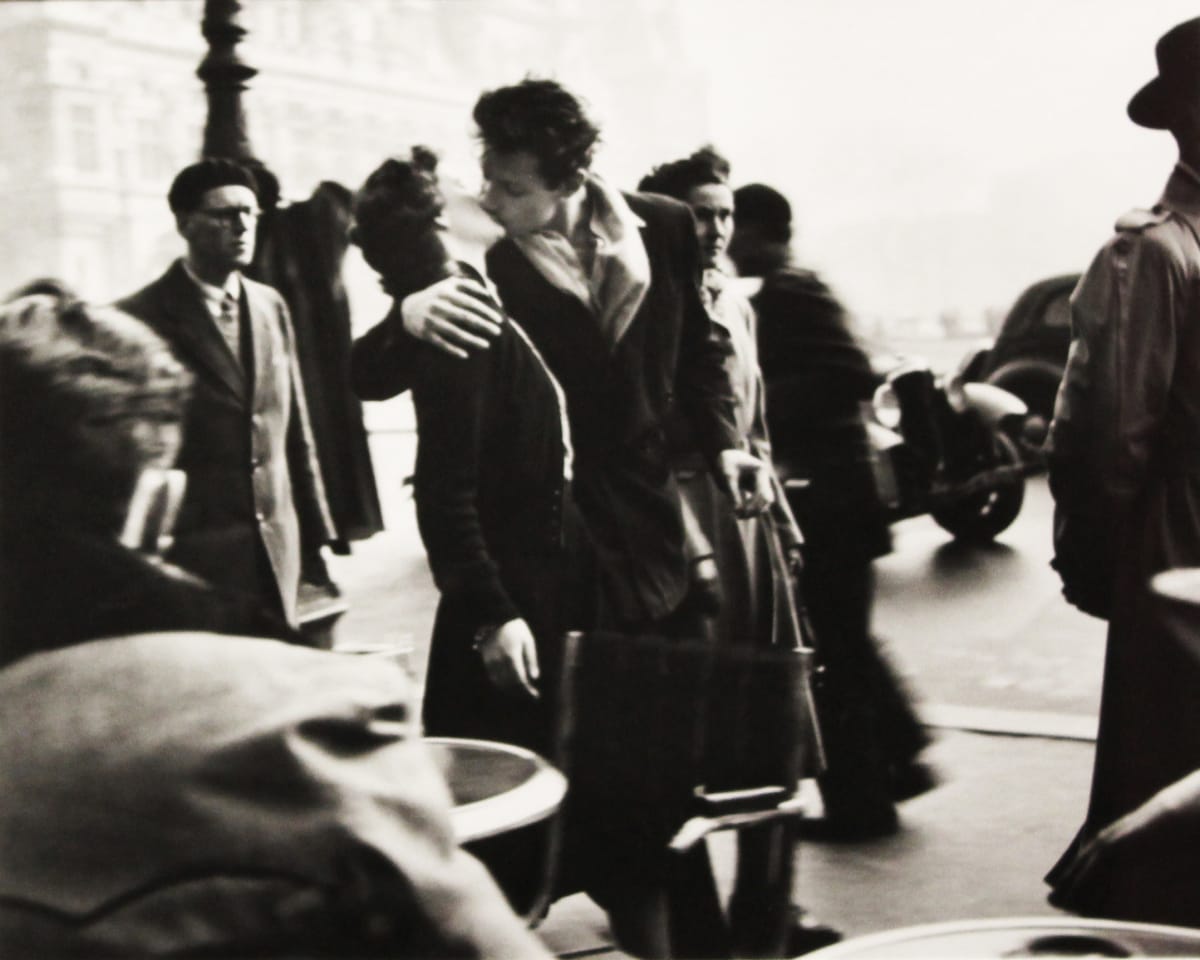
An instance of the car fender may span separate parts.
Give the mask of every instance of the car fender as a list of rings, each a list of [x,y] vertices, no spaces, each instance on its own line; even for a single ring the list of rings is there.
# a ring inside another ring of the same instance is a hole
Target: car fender
[[[1024,402],[1004,388],[988,383],[963,383],[962,387],[968,407],[976,411],[990,425],[998,428],[1002,419],[1007,417],[1024,418],[1028,413],[1028,408]]]
[[[1044,378],[1048,381],[1052,381],[1056,385],[1061,379],[1064,370],[1061,366],[1049,361],[1029,358],[1011,361],[999,367],[986,377],[986,383],[1002,387],[1016,377],[1025,377]]]

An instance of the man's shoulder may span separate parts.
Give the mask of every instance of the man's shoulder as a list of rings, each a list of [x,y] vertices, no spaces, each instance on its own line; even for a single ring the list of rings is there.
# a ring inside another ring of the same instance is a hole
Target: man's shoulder
[[[161,311],[174,295],[174,291],[181,271],[180,261],[174,261],[163,273],[141,288],[115,301],[114,306],[119,309],[145,320]]]
[[[832,290],[815,271],[792,266],[786,266],[770,272],[763,277],[761,293],[766,296],[816,297],[824,299],[834,299]]]
[[[1138,250],[1156,251],[1171,260],[1200,262],[1200,239],[1197,235],[1197,224],[1189,221],[1188,214],[1160,205],[1149,209],[1135,208],[1120,215],[1114,223],[1114,233],[1107,247],[1114,253],[1123,254]]]
[[[276,288],[268,284],[253,279],[242,272],[241,282],[245,291],[247,301],[252,309],[268,310],[278,314],[287,314],[288,310],[286,300]]]

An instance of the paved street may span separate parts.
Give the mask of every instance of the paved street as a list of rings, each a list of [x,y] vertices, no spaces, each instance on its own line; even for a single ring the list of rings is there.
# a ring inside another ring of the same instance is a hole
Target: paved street
[[[937,737],[927,756],[943,775],[940,787],[902,806],[903,831],[889,839],[859,844],[804,844],[799,853],[798,898],[818,917],[853,935],[917,923],[988,916],[1052,915],[1040,878],[1075,830],[1086,803],[1103,648],[1103,624],[1075,612],[1060,598],[1056,578],[1048,566],[1050,499],[1043,479],[1031,480],[1023,513],[993,548],[961,549],[929,519],[919,518],[895,526],[895,552],[879,562],[875,628],[920,697],[922,713]],[[356,547],[352,558],[335,558],[335,570],[352,606],[339,628],[339,639],[408,635],[414,643],[413,671],[420,675],[437,595],[424,564],[408,491],[400,484],[411,468],[413,436],[404,431],[374,433],[372,446],[388,531]],[[597,950],[611,957],[603,914],[583,896],[557,903],[539,932],[562,955]],[[714,843],[715,859],[726,883],[733,858],[727,837]]]

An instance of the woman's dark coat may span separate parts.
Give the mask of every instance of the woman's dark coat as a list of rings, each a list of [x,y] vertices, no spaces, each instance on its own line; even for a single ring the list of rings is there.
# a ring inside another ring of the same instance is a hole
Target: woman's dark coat
[[[411,386],[419,432],[414,482],[418,523],[434,579],[441,593],[431,645],[425,690],[424,719],[427,734],[497,739],[547,751],[549,726],[545,713],[562,626],[559,607],[565,564],[563,510],[569,508],[559,404],[550,375],[516,327],[509,321],[490,348],[460,359],[410,339],[389,317],[357,341],[354,348],[355,387],[364,399],[383,399]],[[524,618],[534,633],[543,675],[541,700],[500,691],[487,676],[480,653],[471,647],[477,629]],[[398,356],[404,356],[403,384],[400,377]]]

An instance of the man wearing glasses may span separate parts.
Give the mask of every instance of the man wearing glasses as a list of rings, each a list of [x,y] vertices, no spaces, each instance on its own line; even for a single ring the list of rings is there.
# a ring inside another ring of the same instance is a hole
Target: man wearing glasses
[[[300,378],[290,318],[283,298],[272,288],[246,278],[241,272],[253,258],[258,201],[252,173],[234,162],[207,158],[180,171],[166,197],[188,250],[160,278],[116,305],[153,327],[195,377],[177,465],[189,476],[168,560],[215,584],[257,595],[263,606],[295,626],[302,553],[316,551],[333,537]]]

